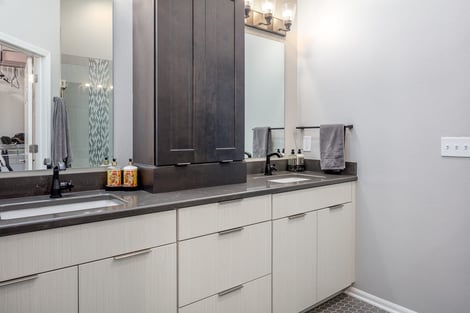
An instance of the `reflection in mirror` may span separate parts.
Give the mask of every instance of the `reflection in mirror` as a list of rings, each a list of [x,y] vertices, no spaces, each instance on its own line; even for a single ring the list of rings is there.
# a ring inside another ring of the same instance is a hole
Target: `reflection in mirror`
[[[270,141],[267,146],[272,147],[269,152],[282,151],[284,148],[284,63],[285,51],[284,42],[266,38],[267,37],[245,33],[245,150],[251,155],[255,152],[252,147],[259,144],[259,137],[254,141],[253,139],[255,135],[254,128],[271,127],[270,135],[266,139]],[[253,157],[262,157],[262,155],[256,155]]]
[[[3,172],[45,169],[44,160],[51,160],[51,128],[53,116],[52,97],[62,96],[65,100],[70,132],[69,139],[72,158],[71,167],[76,168],[99,166],[105,157],[113,156],[113,9],[113,0],[23,0],[21,1],[0,1],[0,11],[5,13],[0,20],[0,136],[0,170]]]
[[[63,98],[67,107],[70,132],[70,142],[72,158],[72,168],[96,167],[103,163],[104,157],[110,157],[113,143],[112,138],[113,120],[112,116],[113,94],[112,71],[112,37],[112,19],[113,5],[112,0],[80,0],[61,0],[61,85]]]

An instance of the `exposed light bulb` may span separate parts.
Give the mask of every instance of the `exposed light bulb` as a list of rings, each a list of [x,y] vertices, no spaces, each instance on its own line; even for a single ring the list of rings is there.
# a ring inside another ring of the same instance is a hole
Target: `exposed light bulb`
[[[282,16],[284,20],[292,20],[293,18],[293,11],[290,9],[286,9],[285,11],[284,9]]]
[[[265,1],[262,6],[262,12],[265,13],[270,13],[272,14],[274,10],[274,6],[272,2],[268,1]]]

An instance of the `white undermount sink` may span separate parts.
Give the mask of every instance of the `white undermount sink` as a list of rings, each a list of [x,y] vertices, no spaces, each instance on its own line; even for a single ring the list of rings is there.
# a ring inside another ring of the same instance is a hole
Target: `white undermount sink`
[[[110,207],[122,205],[127,202],[111,194],[100,194],[102,195],[82,196],[71,197],[56,199],[49,199],[36,201],[22,202],[0,205],[0,220],[9,220],[46,215],[50,215],[69,212],[86,210]]]
[[[267,181],[271,182],[284,184],[287,183],[291,183],[307,181],[312,180],[308,178],[292,177],[287,177],[289,178],[285,178],[273,179]]]

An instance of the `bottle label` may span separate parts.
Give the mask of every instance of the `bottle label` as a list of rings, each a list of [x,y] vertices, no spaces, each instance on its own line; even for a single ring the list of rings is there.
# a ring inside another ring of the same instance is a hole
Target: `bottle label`
[[[123,186],[128,187],[137,187],[137,171],[135,170],[124,170],[124,175]]]
[[[119,170],[113,169],[112,170],[108,170],[107,175],[107,185],[111,187],[117,187],[121,186],[121,174]]]

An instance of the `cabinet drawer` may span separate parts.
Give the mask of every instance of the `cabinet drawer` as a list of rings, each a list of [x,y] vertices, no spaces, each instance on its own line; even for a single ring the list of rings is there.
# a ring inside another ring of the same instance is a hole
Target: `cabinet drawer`
[[[9,313],[14,313],[18,312],[25,313],[78,313],[78,290],[77,267],[73,267],[47,273],[22,278],[7,282],[0,283],[0,312]]]
[[[179,309],[178,313],[242,313],[271,313],[271,276],[269,275],[242,285],[235,286],[229,290]]]
[[[0,282],[6,280],[79,264],[170,243],[176,242],[176,212],[174,210],[164,212],[79,225],[10,236],[0,237]]]
[[[353,201],[352,200],[352,183],[343,183],[339,184],[326,186],[302,190],[277,194],[273,195],[273,219],[276,219],[301,213],[328,207]]]
[[[260,224],[253,225],[227,232],[218,233],[180,242],[178,247],[179,255],[179,307],[181,307],[241,284],[269,274],[271,270],[271,222],[265,222]]]
[[[212,233],[224,230],[266,221],[271,219],[271,195],[266,196],[247,198],[199,206],[185,208],[178,210],[179,230],[179,240],[182,240]]]
[[[80,313],[127,313],[131,312],[146,313],[162,312],[169,313],[176,312],[177,305],[176,268],[176,244],[156,248],[89,263],[79,266]]]

